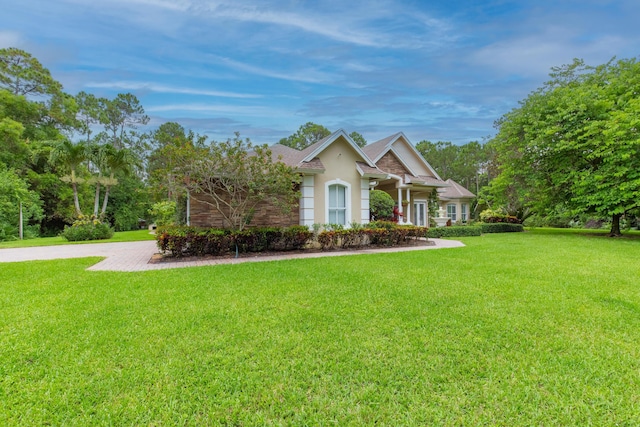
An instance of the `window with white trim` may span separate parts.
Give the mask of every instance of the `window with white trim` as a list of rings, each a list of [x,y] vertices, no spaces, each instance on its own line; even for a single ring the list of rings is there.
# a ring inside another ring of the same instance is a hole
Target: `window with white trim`
[[[466,222],[468,218],[467,217],[467,204],[463,203],[462,205],[461,203],[461,220],[464,222]]]
[[[447,215],[451,220],[453,222],[457,221],[456,206],[456,204],[447,204]]]
[[[335,224],[347,225],[347,186],[339,184],[328,185],[328,223]]]

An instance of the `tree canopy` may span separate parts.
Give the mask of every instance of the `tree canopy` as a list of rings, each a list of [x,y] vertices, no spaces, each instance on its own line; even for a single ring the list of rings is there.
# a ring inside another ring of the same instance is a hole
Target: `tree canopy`
[[[332,133],[326,127],[312,122],[308,122],[303,125],[293,134],[286,138],[282,138],[278,143],[298,150],[301,150],[313,144],[330,135]]]
[[[496,160],[500,173],[487,193],[496,199],[507,198],[513,204],[539,212],[566,208],[576,213],[593,213],[612,217],[611,235],[620,235],[619,221],[621,216],[640,206],[640,102],[640,63],[634,58],[591,67],[580,60],[552,70],[551,80],[523,100],[519,107],[508,113],[497,122],[498,134],[490,143],[496,154]]]

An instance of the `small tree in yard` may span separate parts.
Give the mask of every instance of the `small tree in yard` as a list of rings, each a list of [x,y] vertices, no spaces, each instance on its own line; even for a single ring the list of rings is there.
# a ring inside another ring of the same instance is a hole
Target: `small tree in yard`
[[[300,176],[290,167],[279,161],[274,161],[267,145],[252,145],[249,139],[242,140],[237,132],[235,137],[224,142],[214,143],[205,148],[193,148],[189,154],[183,157],[181,170],[185,184],[192,197],[209,205],[222,215],[229,227],[235,230],[242,230],[249,224],[258,205],[265,202],[280,208],[284,214],[297,204],[299,195],[295,188],[300,181]]]

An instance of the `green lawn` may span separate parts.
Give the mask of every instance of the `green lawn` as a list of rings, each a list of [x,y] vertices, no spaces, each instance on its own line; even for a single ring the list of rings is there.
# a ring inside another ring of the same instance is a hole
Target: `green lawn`
[[[60,236],[29,239],[0,242],[0,249],[5,248],[28,247],[62,245],[73,244],[94,243],[117,242],[123,242],[149,240],[155,239],[155,235],[151,234],[145,229],[143,230],[128,231],[120,232],[116,232],[112,238],[107,240],[84,241],[76,242],[70,242]]]
[[[465,248],[127,273],[85,272],[96,259],[0,264],[0,425],[403,425],[502,426],[640,425],[640,239],[536,231],[464,238]]]

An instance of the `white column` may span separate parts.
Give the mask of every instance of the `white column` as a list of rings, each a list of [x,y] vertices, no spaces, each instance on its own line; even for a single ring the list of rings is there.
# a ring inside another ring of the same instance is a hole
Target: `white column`
[[[407,206],[407,210],[404,217],[404,223],[407,224],[412,224],[411,219],[411,199],[410,190],[408,187],[406,190],[406,199],[408,202]]]
[[[361,178],[361,186],[360,190],[361,198],[361,223],[365,224],[369,223],[370,211],[370,191],[369,180],[366,178]]]
[[[186,210],[186,225],[189,226],[191,225],[190,220],[190,208],[191,210],[190,201],[190,195],[189,191],[187,191]]]
[[[300,209],[300,225],[304,225],[310,228],[314,225],[314,212],[315,208],[314,201],[314,175],[304,176],[300,189],[301,193],[299,211]]]
[[[403,213],[402,202],[402,192],[401,188],[398,188],[397,191],[397,199],[398,211],[401,213]],[[399,218],[399,221],[397,222],[402,222]]]

